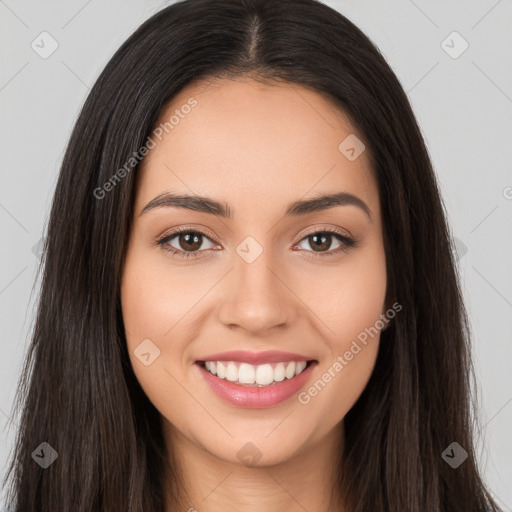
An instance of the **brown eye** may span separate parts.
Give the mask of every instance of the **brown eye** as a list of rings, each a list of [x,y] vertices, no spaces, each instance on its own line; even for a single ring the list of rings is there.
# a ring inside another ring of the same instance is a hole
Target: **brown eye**
[[[356,245],[356,241],[347,236],[337,232],[331,231],[318,231],[309,234],[301,240],[297,246],[310,252],[318,253],[317,256],[329,255],[334,255],[340,251],[344,251]],[[300,247],[303,243],[307,243],[309,247]],[[338,245],[333,248],[333,241],[337,241]]]
[[[188,251],[194,251],[199,250],[202,244],[202,240],[203,236],[198,233],[193,232],[189,233],[181,233],[177,235],[178,244],[183,250]]]
[[[204,233],[192,230],[181,230],[165,236],[157,242],[162,248],[169,251],[178,257],[194,257],[204,250],[213,248],[215,245]],[[204,242],[208,242],[211,244],[208,248],[208,244]]]
[[[324,233],[317,233],[307,237],[311,247],[315,250],[323,251],[327,251],[330,247],[332,242],[332,235]]]

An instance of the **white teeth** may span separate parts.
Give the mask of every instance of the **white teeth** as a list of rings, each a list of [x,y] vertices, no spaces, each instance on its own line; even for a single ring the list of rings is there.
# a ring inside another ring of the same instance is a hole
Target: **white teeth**
[[[275,368],[274,371],[274,380],[278,382],[280,382],[284,380],[285,376],[285,368],[283,363],[278,363]]]
[[[238,370],[238,377],[239,383],[244,384],[254,384],[256,379],[255,374],[255,368],[251,365],[246,363],[242,363]]]
[[[305,361],[301,361],[296,363],[295,375],[299,375],[305,368],[307,363]]]
[[[220,378],[224,379],[226,376],[226,368],[222,362],[217,362],[216,366],[217,376]]]
[[[246,363],[241,363],[230,361],[205,361],[205,369],[212,374],[229,381],[247,385],[268,386],[275,382],[280,382],[286,379],[290,379],[303,372],[307,365],[307,361],[290,362],[268,363],[260,365],[253,365]]]
[[[215,363],[211,361],[207,361],[205,364],[207,370],[214,375],[216,374],[216,365]]]
[[[270,364],[258,365],[256,371],[256,383],[260,385],[267,385],[273,382],[274,378],[274,372]]]
[[[235,382],[238,378],[238,370],[236,366],[233,362],[229,362],[229,363],[226,370],[226,379],[230,381]]]
[[[295,362],[291,362],[286,366],[285,373],[286,378],[290,379],[291,378],[295,375],[295,369],[296,367]]]

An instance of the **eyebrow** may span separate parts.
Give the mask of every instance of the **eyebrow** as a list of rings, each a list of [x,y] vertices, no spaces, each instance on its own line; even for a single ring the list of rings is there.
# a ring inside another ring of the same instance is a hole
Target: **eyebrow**
[[[165,207],[173,207],[186,209],[210,214],[226,218],[233,218],[233,212],[227,203],[222,203],[207,197],[192,195],[184,195],[165,192],[152,199],[142,210],[140,215],[156,208]],[[307,214],[325,210],[339,206],[354,206],[362,210],[369,218],[373,222],[371,210],[363,200],[352,194],[345,192],[341,192],[329,195],[323,195],[312,199],[304,200],[300,200],[292,203],[286,208],[285,217],[306,215]]]

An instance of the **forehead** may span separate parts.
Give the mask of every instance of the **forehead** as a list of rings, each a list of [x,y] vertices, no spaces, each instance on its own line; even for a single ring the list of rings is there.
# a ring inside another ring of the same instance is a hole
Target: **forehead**
[[[355,137],[362,141],[362,137],[354,128],[345,114],[320,94],[295,84],[266,85],[248,78],[234,80],[226,79],[197,82],[183,89],[161,112],[156,128],[160,125],[161,139],[153,137],[156,144],[142,162],[137,194],[139,202],[165,191],[212,196],[227,202],[239,211],[264,204],[288,203],[299,198],[341,191],[356,194],[375,209],[378,204],[377,190],[371,167],[367,148],[354,160],[350,160],[340,149],[340,144]]]

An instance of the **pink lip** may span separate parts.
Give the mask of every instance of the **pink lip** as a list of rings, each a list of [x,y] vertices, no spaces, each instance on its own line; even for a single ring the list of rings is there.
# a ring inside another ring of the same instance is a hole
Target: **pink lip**
[[[255,365],[267,363],[272,363],[294,361],[308,361],[314,359],[297,354],[287,352],[275,351],[269,351],[256,353],[247,351],[230,351],[213,354],[197,359],[197,361],[229,361],[244,362]]]
[[[252,387],[239,385],[213,375],[209,372],[200,364],[196,362],[196,365],[204,379],[213,391],[222,399],[231,404],[246,408],[266,408],[274,406],[286,400],[297,393],[306,383],[317,363],[316,360],[307,366],[298,376],[271,385],[266,387]],[[226,354],[230,354],[230,358],[226,359],[221,358],[216,360],[228,360],[233,361],[231,353]]]

